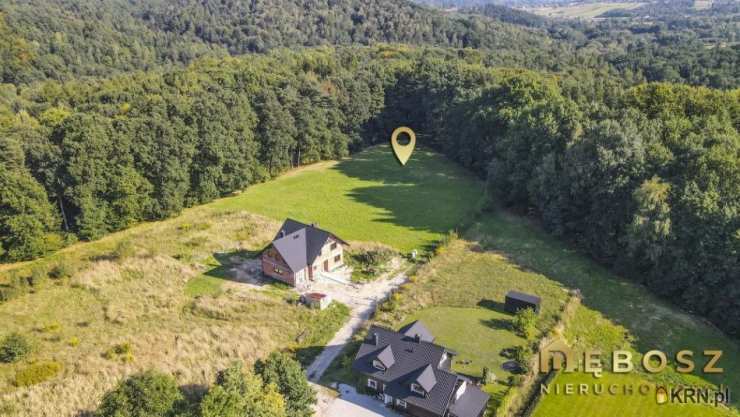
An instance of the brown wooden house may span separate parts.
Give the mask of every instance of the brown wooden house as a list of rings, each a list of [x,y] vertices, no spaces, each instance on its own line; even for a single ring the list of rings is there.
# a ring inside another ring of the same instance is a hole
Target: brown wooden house
[[[321,272],[329,272],[344,265],[344,248],[348,243],[329,232],[321,229],[312,224],[306,224],[287,218],[270,245],[262,254],[261,260],[263,272],[266,275],[299,288],[307,288],[311,282],[317,280]]]

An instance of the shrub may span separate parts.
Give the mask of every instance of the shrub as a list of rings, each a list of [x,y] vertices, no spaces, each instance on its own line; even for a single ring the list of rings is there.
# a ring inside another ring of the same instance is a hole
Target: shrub
[[[60,323],[56,322],[52,322],[48,324],[47,324],[42,327],[38,328],[37,330],[42,333],[54,333],[60,331],[62,327]]]
[[[522,375],[511,375],[508,379],[509,385],[512,386],[522,386],[524,383],[525,377]]]
[[[124,260],[124,259],[132,257],[136,255],[136,248],[134,244],[130,241],[123,241],[118,244],[114,250],[110,255],[112,259],[120,261]]]
[[[347,257],[347,262],[353,269],[353,279],[360,282],[370,280],[387,271],[387,265],[397,253],[391,249],[384,247],[376,247],[371,249],[366,249],[356,252],[350,253]]]
[[[482,375],[481,382],[484,384],[489,384],[495,382],[496,377],[495,376],[490,370],[488,367],[483,367],[482,371]]]
[[[80,341],[78,337],[72,337],[67,342],[70,347],[77,347],[80,343]]]
[[[133,355],[133,349],[129,343],[123,343],[115,345],[106,351],[101,355],[106,359],[111,360],[118,359],[125,363],[132,362],[134,358]]]
[[[151,371],[132,376],[121,382],[117,387],[105,394],[96,415],[100,417],[164,417],[170,415],[178,402],[182,400],[183,396],[174,379],[170,376]]]
[[[536,329],[537,316],[533,309],[529,308],[518,310],[512,322],[512,326],[517,333],[528,340],[532,339],[535,335]]]
[[[532,354],[532,352],[530,348],[526,346],[518,346],[513,349],[513,358],[519,366],[521,373],[527,373],[529,370],[529,360]]]
[[[68,261],[63,260],[58,263],[52,267],[48,274],[49,278],[54,279],[63,279],[71,277],[77,270],[77,265],[74,264]]]
[[[0,346],[0,362],[9,363],[17,362],[27,356],[31,350],[31,345],[23,336],[17,333],[12,333],[4,338]]]
[[[62,370],[62,366],[59,362],[52,361],[42,362],[29,365],[29,366],[17,372],[15,378],[15,385],[18,387],[25,387],[41,383],[50,379],[57,375]]]
[[[314,390],[309,386],[308,382],[299,362],[282,352],[273,352],[264,360],[258,360],[255,364],[255,372],[263,378],[265,384],[275,384],[280,392],[286,400],[286,413],[288,417],[309,417],[313,416],[313,406],[316,402],[316,395]]]

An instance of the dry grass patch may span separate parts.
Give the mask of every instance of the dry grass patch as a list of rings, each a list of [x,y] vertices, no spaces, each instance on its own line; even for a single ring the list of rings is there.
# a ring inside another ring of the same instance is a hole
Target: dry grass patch
[[[16,331],[30,338],[35,349],[26,360],[0,367],[0,404],[4,415],[30,417],[71,417],[95,409],[102,395],[124,377],[148,369],[155,369],[175,375],[180,384],[197,386],[210,383],[214,374],[234,360],[252,361],[276,349],[304,349],[303,341],[314,345],[337,327],[336,320],[323,320],[322,312],[308,309],[292,302],[298,295],[285,287],[270,286],[268,292],[242,289],[239,282],[232,282],[218,295],[193,297],[185,291],[188,281],[211,271],[213,260],[223,254],[238,253],[240,257],[255,256],[276,232],[280,223],[244,212],[216,213],[202,207],[170,221],[149,224],[111,236],[107,239],[64,251],[65,260],[78,263],[77,271],[68,278],[53,281],[0,305],[0,336]],[[14,383],[17,374],[37,364],[52,364],[56,374],[45,380],[29,378],[29,386],[19,387]]]

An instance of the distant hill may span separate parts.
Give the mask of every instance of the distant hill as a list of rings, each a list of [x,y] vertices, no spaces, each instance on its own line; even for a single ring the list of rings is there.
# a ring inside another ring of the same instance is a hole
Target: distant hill
[[[526,51],[532,48],[543,50],[553,43],[542,34],[482,16],[455,16],[404,0],[257,0],[247,1],[223,0],[7,0],[0,8],[0,57],[0,82],[21,83],[44,79],[66,79],[78,76],[107,76],[112,73],[148,69],[153,67],[187,63],[200,56],[260,52],[279,47],[313,46],[325,44],[370,44],[376,42],[389,42],[456,47],[483,48],[499,51]],[[551,56],[562,56],[562,51]]]

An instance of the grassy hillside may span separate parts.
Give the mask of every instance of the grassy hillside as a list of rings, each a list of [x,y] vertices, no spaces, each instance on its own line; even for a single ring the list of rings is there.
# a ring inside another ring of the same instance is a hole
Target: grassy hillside
[[[339,305],[321,313],[294,304],[297,293],[277,284],[258,286],[246,282],[243,262],[255,257],[273,236],[285,215],[316,222],[350,240],[383,241],[405,251],[433,243],[466,217],[480,196],[481,184],[441,156],[419,150],[404,170],[400,168],[387,147],[378,147],[341,162],[311,165],[227,199],[186,210],[181,216],[164,222],[146,223],[93,242],[74,245],[46,258],[26,263],[4,265],[0,271],[0,282],[31,279],[34,284],[25,288],[27,293],[0,304],[0,338],[17,331],[33,342],[34,350],[29,359],[13,364],[0,364],[0,415],[71,417],[81,410],[91,410],[105,391],[130,372],[151,368],[173,373],[180,383],[196,386],[210,382],[216,371],[235,359],[253,360],[274,349],[293,348],[305,362],[325,344],[349,313]],[[17,387],[18,376],[37,364],[50,364],[62,368],[46,382],[27,387]],[[62,278],[39,278],[60,269],[65,271]],[[271,215],[272,219],[245,210]]]
[[[320,314],[291,304],[297,294],[277,285],[255,287],[245,284],[236,268],[266,244],[285,215],[316,222],[350,240],[379,241],[405,251],[423,247],[443,237],[448,230],[467,221],[481,193],[480,182],[437,154],[418,150],[404,169],[399,167],[387,147],[375,147],[344,161],[308,166],[234,196],[186,211],[181,217],[162,222],[145,224],[92,243],[75,245],[48,258],[3,268],[5,280],[31,276],[35,271],[65,264],[76,271],[68,278],[42,281],[25,295],[0,305],[0,328],[23,333],[37,346],[29,360],[13,365],[0,365],[0,406],[13,407],[13,415],[72,415],[72,410],[89,409],[118,378],[139,369],[153,367],[174,373],[183,384],[200,384],[212,377],[213,370],[234,358],[253,359],[274,348],[291,347],[305,352],[323,344],[347,315],[340,307]],[[706,382],[728,384],[736,393],[739,388],[740,352],[736,343],[702,320],[676,310],[650,295],[644,288],[613,275],[520,217],[499,212],[486,214],[429,262],[377,317],[379,322],[396,327],[417,317],[426,321],[442,342],[461,353],[455,369],[475,377],[488,365],[498,380],[485,388],[494,395],[493,409],[508,391],[508,372],[502,370],[503,350],[523,344],[523,339],[511,333],[511,317],[500,309],[504,294],[512,288],[544,297],[538,328],[544,332],[554,324],[571,288],[580,288],[584,298],[564,336],[577,347],[625,348],[637,351],[718,348],[726,351],[721,364],[726,374]],[[564,399],[552,396],[540,402],[537,417],[548,416],[554,408],[567,415],[596,416],[597,405],[589,398]],[[63,368],[53,380],[26,388],[13,386],[19,372],[38,363],[58,363]],[[737,415],[727,411],[662,406],[671,415]],[[607,415],[623,415],[620,400],[605,404]],[[639,398],[631,405],[652,416],[648,403]],[[338,360],[328,376],[342,375],[346,361]],[[459,338],[463,330],[475,338]],[[615,381],[607,374],[603,382]]]
[[[239,196],[218,201],[213,204],[214,208],[225,210],[243,209],[279,220],[290,217],[306,222],[314,222],[348,240],[375,241],[384,243],[404,252],[422,249],[470,217],[482,193],[481,184],[466,171],[437,154],[417,149],[405,167],[398,165],[389,146],[379,146],[367,150],[346,161],[316,165],[281,177],[274,181],[251,187]]]

